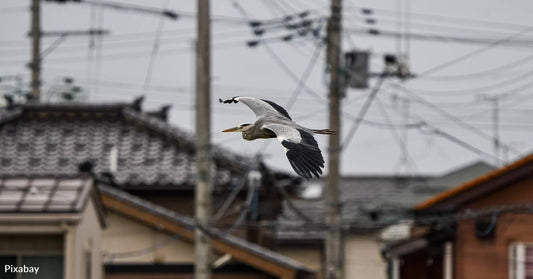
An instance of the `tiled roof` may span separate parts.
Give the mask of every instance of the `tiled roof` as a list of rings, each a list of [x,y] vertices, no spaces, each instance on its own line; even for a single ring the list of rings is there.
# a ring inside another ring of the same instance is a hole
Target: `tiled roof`
[[[58,174],[69,175],[78,173],[78,164],[88,161],[92,162],[96,174],[110,172],[111,149],[118,150],[117,167],[114,178],[117,185],[126,188],[192,188],[195,180],[195,162],[193,136],[167,123],[159,118],[137,110],[130,104],[36,104],[15,107],[0,110],[0,175],[27,174]],[[213,158],[217,168],[216,177],[217,185],[227,185],[233,177],[244,172],[251,160],[217,147],[213,147]]]
[[[353,231],[370,231],[382,228],[401,219],[406,218],[405,212],[413,209],[415,205],[435,195],[447,190],[472,178],[488,172],[492,167],[484,163],[475,163],[441,176],[350,176],[341,178],[340,187],[341,219],[344,227]],[[325,201],[321,200],[293,200],[295,207],[313,222],[306,222],[284,201],[282,214],[278,219],[278,230],[276,234],[278,239],[283,240],[311,238],[319,239],[325,237],[325,230],[316,224],[324,224]],[[319,180],[320,185],[325,185],[327,180]]]
[[[434,189],[427,186],[428,177],[370,176],[362,176],[360,177],[342,177],[340,183],[341,222],[344,228],[356,231],[370,231],[381,228],[392,221],[393,215],[401,209],[412,207],[416,202],[443,190],[442,188]],[[303,219],[284,201],[282,214],[278,219],[277,238],[281,240],[300,239],[320,239],[325,237],[324,219],[325,209],[325,200],[292,200],[296,208],[312,221],[308,223]],[[370,211],[383,211],[390,210],[390,214],[380,216],[377,220],[372,220]],[[320,180],[320,184],[325,185],[326,180]]]
[[[92,180],[89,176],[67,177],[21,177],[0,177],[0,212],[80,212],[88,198],[92,185]]]

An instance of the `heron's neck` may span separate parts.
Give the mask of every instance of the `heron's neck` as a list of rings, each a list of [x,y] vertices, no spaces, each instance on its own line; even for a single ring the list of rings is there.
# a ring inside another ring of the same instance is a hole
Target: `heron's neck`
[[[249,141],[254,140],[258,138],[256,134],[255,136],[254,129],[254,125],[249,125],[251,126],[247,126],[245,130],[242,131],[242,135],[243,139],[247,140]]]

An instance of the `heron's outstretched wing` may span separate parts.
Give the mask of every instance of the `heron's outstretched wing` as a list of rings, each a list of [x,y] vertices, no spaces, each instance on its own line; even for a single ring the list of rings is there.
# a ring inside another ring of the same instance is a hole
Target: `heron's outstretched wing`
[[[324,166],[324,160],[320,150],[316,141],[312,135],[306,131],[285,125],[269,123],[262,126],[263,129],[267,129],[275,133],[278,139],[285,148],[286,155],[291,165],[298,175],[308,179],[312,178],[314,176],[318,178],[321,173]]]
[[[269,116],[276,115],[288,118],[290,120],[292,120],[287,111],[282,107],[271,101],[256,98],[252,97],[235,97],[225,100],[220,100],[221,102],[226,103],[236,103],[240,101],[251,109],[258,118],[264,116]]]

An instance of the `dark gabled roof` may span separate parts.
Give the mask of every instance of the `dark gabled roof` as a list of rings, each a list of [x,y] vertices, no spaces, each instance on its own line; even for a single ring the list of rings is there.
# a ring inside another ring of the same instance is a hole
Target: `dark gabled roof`
[[[78,165],[86,161],[93,162],[95,173],[100,174],[110,171],[110,153],[115,147],[118,152],[117,169],[113,176],[117,185],[124,188],[177,189],[192,189],[195,180],[194,145],[193,136],[167,123],[160,118],[136,109],[134,105],[120,103],[112,104],[84,104],[32,104],[0,109],[0,175],[27,174],[46,174],[50,173],[68,175],[78,173]],[[252,160],[215,146],[213,150],[213,159],[217,166],[216,179],[218,185],[228,185],[232,178],[245,172]]]
[[[407,217],[406,213],[412,210],[415,205],[437,194],[447,190],[464,181],[485,173],[493,168],[483,163],[473,163],[440,176],[389,176],[383,175],[349,176],[342,177],[340,181],[341,220],[344,227],[354,232],[371,232],[384,227]],[[306,222],[284,201],[282,214],[278,219],[278,230],[276,234],[279,240],[291,240],[311,238],[319,239],[325,237],[325,230],[319,228],[324,223],[325,201],[321,200],[293,200],[294,206],[313,221]],[[326,185],[327,181],[324,179],[317,182],[322,185]]]
[[[310,270],[302,264],[278,253],[249,242],[214,228],[206,228],[213,241],[214,248],[220,252],[232,254],[233,257],[241,262],[249,264],[268,273],[277,275],[286,274],[291,274],[295,277],[282,277],[285,278],[314,278],[314,272]],[[104,197],[104,204],[108,209],[117,211],[130,217],[150,224],[151,217],[161,218],[170,222],[178,227],[175,232],[181,233],[183,237],[189,240],[193,240],[194,235],[192,232],[196,226],[193,219],[182,215],[127,193],[119,189],[99,184],[99,188]],[[158,222],[155,218],[152,225],[165,229],[170,229],[170,226],[166,226]],[[146,216],[140,216],[130,209],[130,207],[140,211]],[[279,267],[275,269],[266,265],[266,264]]]

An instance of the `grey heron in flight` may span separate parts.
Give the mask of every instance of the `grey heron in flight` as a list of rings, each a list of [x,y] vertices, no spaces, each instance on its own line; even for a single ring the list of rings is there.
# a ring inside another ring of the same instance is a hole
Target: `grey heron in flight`
[[[242,138],[249,141],[262,138],[277,138],[278,140],[285,149],[286,155],[292,167],[298,175],[308,179],[314,177],[319,178],[324,166],[324,160],[317,143],[312,134],[318,134],[335,135],[334,131],[327,129],[316,130],[304,127],[294,122],[284,108],[271,101],[250,97],[234,97],[226,100],[218,99],[222,103],[236,103],[241,102],[250,108],[257,117],[255,123],[251,124],[242,124],[235,127],[224,130],[223,132],[242,132]]]

